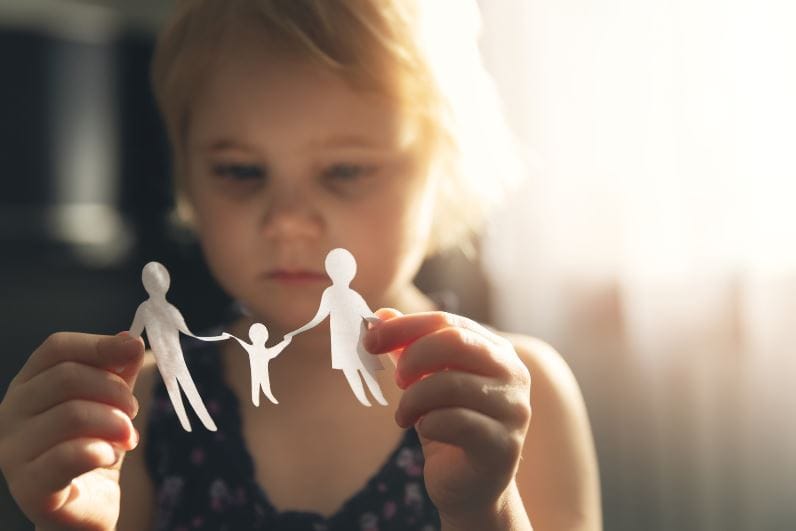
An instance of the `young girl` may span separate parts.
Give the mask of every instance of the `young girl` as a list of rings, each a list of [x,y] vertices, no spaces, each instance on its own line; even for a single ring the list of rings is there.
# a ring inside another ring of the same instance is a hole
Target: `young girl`
[[[35,351],[11,385],[0,407],[0,465],[18,505],[40,528],[97,529],[187,529],[473,529],[593,530],[601,527],[597,469],[587,416],[576,382],[557,352],[535,339],[503,334],[445,311],[413,286],[412,280],[425,256],[465,239],[479,223],[498,178],[472,151],[502,137],[487,126],[465,133],[468,124],[498,123],[485,74],[475,57],[475,17],[462,12],[468,2],[389,0],[183,0],[158,42],[153,81],[173,147],[180,210],[193,227],[215,279],[247,312],[219,329],[243,338],[253,322],[266,323],[272,338],[279,338],[310,320],[329,281],[322,268],[327,251],[340,246],[351,251],[359,264],[353,286],[382,319],[364,338],[372,355],[388,354],[378,380],[388,405],[361,406],[340,373],[331,369],[328,325],[299,334],[271,365],[272,388],[280,403],[250,404],[249,359],[236,342],[185,344],[185,359],[219,431],[182,431],[144,344],[125,333],[109,337],[72,333],[53,334]]]

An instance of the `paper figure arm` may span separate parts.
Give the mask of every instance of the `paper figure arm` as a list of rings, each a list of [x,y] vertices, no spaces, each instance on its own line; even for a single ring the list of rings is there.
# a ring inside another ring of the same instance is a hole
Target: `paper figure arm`
[[[371,324],[375,324],[381,321],[370,308],[362,296],[358,292],[352,291],[357,307],[357,309],[361,317],[366,321]]]
[[[217,336],[197,336],[189,329],[182,314],[176,307],[169,305],[168,310],[169,316],[174,327],[178,329],[183,334],[204,341],[219,341],[227,339],[230,337],[228,333],[223,333]]]
[[[193,337],[198,337],[191,332],[186,323],[181,313],[177,308],[170,304],[168,304],[166,308],[165,308],[167,312],[170,326],[178,330],[185,335]]]
[[[226,340],[230,338],[234,338],[240,340],[229,334],[225,332],[221,334],[216,336],[197,336],[191,335],[196,339],[204,341],[219,341]]]
[[[281,342],[270,348],[274,349],[277,353],[277,354],[283,350],[291,343],[293,336],[289,334],[285,336]]]
[[[323,293],[317,313],[310,321],[301,327],[285,335],[285,338],[291,338],[316,326],[321,322],[329,315],[328,293],[329,287]]]
[[[140,337],[144,330],[146,322],[145,314],[146,312],[145,302],[138,306],[132,324],[130,325],[129,332],[133,337]]]
[[[253,346],[247,342],[246,341],[231,334],[225,332],[221,336],[226,336],[225,339],[229,339],[230,338],[236,340],[244,349],[248,351],[248,347]]]
[[[179,310],[168,302],[165,307],[168,323],[171,327],[176,329],[183,334],[204,341],[217,341],[224,340],[229,338],[229,334],[223,332],[222,335],[205,337],[195,335],[188,327],[183,316]],[[137,312],[134,321],[134,326],[139,317],[139,312]],[[139,306],[140,311],[147,302],[146,302]]]

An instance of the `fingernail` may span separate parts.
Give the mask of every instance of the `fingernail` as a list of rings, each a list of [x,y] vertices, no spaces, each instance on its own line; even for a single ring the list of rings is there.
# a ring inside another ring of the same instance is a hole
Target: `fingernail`
[[[130,439],[130,448],[131,450],[137,447],[137,446],[140,441],[140,435],[137,429],[133,428]]]
[[[133,396],[133,411],[131,416],[131,420],[135,418],[139,412],[140,406],[139,402],[135,396]]]
[[[138,348],[143,345],[142,339],[138,337],[128,336],[119,336],[124,339],[120,342],[119,346],[123,348],[125,353],[130,357],[138,353]]]
[[[138,337],[133,336],[127,333],[124,334],[119,337],[123,338],[122,344],[134,343],[140,341],[140,338]]]
[[[120,345],[125,345],[130,344],[141,341],[140,337],[134,336],[127,332],[122,332],[116,336]]]
[[[394,375],[396,384],[400,389],[404,390],[406,387],[406,383],[397,370]]]

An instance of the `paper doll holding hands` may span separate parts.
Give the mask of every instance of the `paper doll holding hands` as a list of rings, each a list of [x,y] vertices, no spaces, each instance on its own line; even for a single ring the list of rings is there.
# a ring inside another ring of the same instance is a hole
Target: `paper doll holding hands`
[[[142,273],[142,282],[150,297],[138,306],[129,334],[139,338],[144,330],[172,404],[183,428],[187,431],[192,431],[180,393],[180,386],[194,410],[205,427],[211,431],[217,431],[216,426],[205,406],[185,363],[179,337],[181,333],[206,341],[216,341],[229,338],[228,334],[212,337],[197,337],[189,330],[180,311],[165,299],[170,283],[169,273],[163,265],[157,262],[149,262],[144,267]]]
[[[325,268],[333,284],[323,292],[317,313],[308,323],[296,330],[287,334],[286,339],[317,326],[328,316],[330,321],[332,368],[342,370],[352,390],[359,402],[366,406],[371,406],[363,387],[363,380],[378,403],[383,405],[387,404],[375,376],[376,371],[383,368],[379,359],[366,351],[362,343],[362,338],[366,328],[366,321],[375,321],[379,320],[359,293],[350,288],[350,284],[356,274],[357,265],[354,257],[347,249],[337,248],[329,252],[325,261]]]
[[[229,334],[223,334],[236,340],[246,351],[249,356],[251,369],[251,385],[252,401],[255,406],[259,406],[260,391],[261,389],[268,399],[275,404],[279,404],[271,392],[269,369],[269,362],[280,354],[292,341],[292,336],[287,336],[279,343],[271,347],[264,346],[269,336],[266,326],[261,323],[253,323],[249,330],[250,343]]]

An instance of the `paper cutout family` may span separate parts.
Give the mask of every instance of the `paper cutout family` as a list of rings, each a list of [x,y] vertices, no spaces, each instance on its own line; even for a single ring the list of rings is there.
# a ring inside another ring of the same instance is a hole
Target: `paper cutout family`
[[[356,398],[365,406],[371,406],[364,389],[363,381],[377,402],[382,405],[387,404],[375,376],[376,371],[383,368],[379,359],[365,350],[362,341],[367,322],[375,323],[379,321],[360,294],[349,287],[356,274],[357,265],[354,256],[347,249],[337,248],[329,252],[325,260],[325,269],[333,284],[323,291],[317,313],[308,323],[284,336],[282,341],[271,347],[265,347],[269,334],[263,323],[254,323],[249,330],[249,342],[227,333],[210,337],[196,336],[190,331],[178,309],[165,299],[170,285],[170,277],[166,268],[158,262],[149,262],[143,268],[142,281],[149,298],[139,305],[130,329],[132,335],[138,337],[145,331],[158,368],[170,399],[182,426],[187,431],[192,431],[180,393],[181,387],[189,403],[204,426],[212,432],[218,429],[202,400],[186,365],[180,342],[180,333],[205,341],[217,341],[235,339],[247,353],[250,361],[252,403],[258,407],[260,391],[274,404],[278,403],[271,390],[269,372],[269,362],[278,356],[290,343],[293,337],[318,325],[329,316],[331,346],[332,368],[342,370]]]

